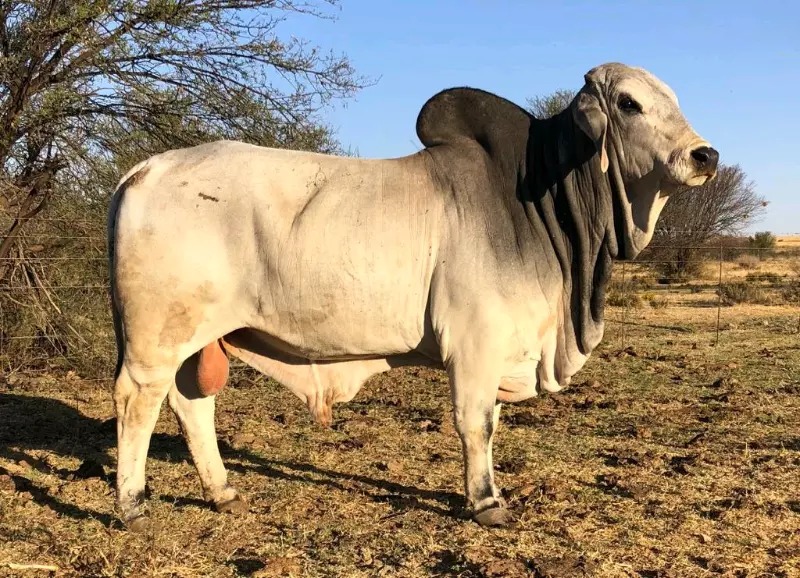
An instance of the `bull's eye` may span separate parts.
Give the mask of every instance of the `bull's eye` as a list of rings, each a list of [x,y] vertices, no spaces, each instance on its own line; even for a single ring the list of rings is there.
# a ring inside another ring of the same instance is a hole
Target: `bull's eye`
[[[620,99],[618,103],[619,108],[624,112],[628,114],[637,114],[642,112],[641,106],[628,95],[623,95]]]

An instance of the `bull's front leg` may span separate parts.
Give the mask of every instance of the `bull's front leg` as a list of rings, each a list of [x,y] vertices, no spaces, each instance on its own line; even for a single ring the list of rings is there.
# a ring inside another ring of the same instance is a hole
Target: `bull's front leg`
[[[455,426],[462,443],[464,466],[464,484],[468,505],[472,511],[473,519],[481,525],[490,526],[504,525],[511,521],[511,515],[501,494],[494,481],[494,470],[492,460],[492,441],[499,422],[500,404],[496,403],[499,384],[499,377],[490,372],[478,370],[470,373],[465,366],[459,371],[457,363],[450,370],[450,377],[454,411]]]

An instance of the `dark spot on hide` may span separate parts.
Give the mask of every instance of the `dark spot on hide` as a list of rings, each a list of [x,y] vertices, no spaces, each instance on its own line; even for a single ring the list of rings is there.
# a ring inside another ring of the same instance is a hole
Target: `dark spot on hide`
[[[211,201],[216,203],[219,202],[219,198],[199,192],[198,195],[201,199]]]
[[[484,420],[484,440],[487,445],[490,441],[493,433],[494,428],[493,417],[493,411],[489,410],[485,415]]]

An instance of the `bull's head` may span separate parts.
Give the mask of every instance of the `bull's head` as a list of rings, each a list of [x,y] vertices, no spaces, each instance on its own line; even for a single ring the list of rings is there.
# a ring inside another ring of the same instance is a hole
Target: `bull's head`
[[[694,131],[680,110],[676,95],[667,85],[645,70],[616,63],[609,63],[594,68],[585,75],[585,84],[571,105],[575,122],[596,146],[601,170],[623,185],[625,194],[614,202],[622,204],[622,211],[616,211],[623,219],[616,224],[620,244],[620,255],[624,258],[633,258],[650,242],[655,229],[655,225],[670,193],[681,187],[701,185],[716,176],[719,153]]]

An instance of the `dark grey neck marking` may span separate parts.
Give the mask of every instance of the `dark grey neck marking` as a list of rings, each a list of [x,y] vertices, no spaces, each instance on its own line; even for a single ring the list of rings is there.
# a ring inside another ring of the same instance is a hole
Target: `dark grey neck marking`
[[[454,154],[442,152],[447,149],[457,152],[460,144],[472,147],[477,143],[486,154],[493,199],[484,200],[484,207],[505,212],[512,225],[500,218],[501,230],[488,230],[503,255],[516,255],[524,262],[533,259],[544,268],[556,261],[564,281],[565,303],[564,332],[559,337],[559,347],[567,356],[576,349],[584,355],[590,353],[602,338],[604,295],[610,277],[612,261],[624,246],[619,235],[624,234],[623,208],[618,201],[626,194],[617,172],[615,151],[609,150],[611,165],[607,174],[601,173],[598,155],[591,140],[575,125],[570,108],[550,119],[538,120],[515,104],[491,93],[469,88],[455,88],[438,93],[424,105],[417,119],[417,134],[427,150],[439,152],[436,178],[447,188],[468,187],[471,180],[453,172],[460,170]],[[470,189],[467,194],[484,195],[484,191]],[[606,144],[613,145],[610,134]]]
[[[526,166],[530,168],[526,176],[527,185],[519,189],[518,194],[530,221],[539,220],[546,230],[564,277],[565,299],[569,300],[569,318],[564,320],[572,323],[577,349],[584,354],[590,353],[602,338],[605,292],[611,273],[612,262],[622,245],[618,242],[615,212],[621,209],[615,201],[621,187],[612,166],[605,175],[600,169],[599,158],[592,141],[576,126],[570,109],[549,119],[532,121],[529,134]]]

